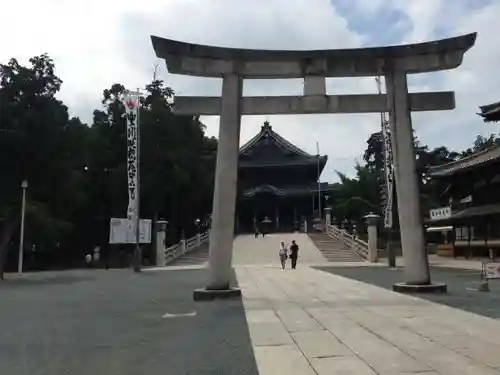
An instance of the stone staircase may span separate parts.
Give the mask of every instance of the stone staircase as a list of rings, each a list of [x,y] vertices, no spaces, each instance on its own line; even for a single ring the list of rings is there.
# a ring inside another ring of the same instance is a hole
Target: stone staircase
[[[326,259],[330,262],[364,262],[365,260],[361,257],[352,249],[346,245],[335,239],[329,236],[324,233],[319,232],[315,233],[308,233],[310,238]]]
[[[208,243],[204,243],[199,247],[183,255],[169,263],[168,266],[184,266],[199,265],[203,265],[208,260],[209,254],[209,248]]]

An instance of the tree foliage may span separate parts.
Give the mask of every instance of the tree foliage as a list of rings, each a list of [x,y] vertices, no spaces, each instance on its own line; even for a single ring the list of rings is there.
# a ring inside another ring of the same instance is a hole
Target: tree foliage
[[[0,274],[6,259],[9,269],[16,264],[21,193],[20,181],[28,180],[26,219],[25,252],[28,264],[43,268],[81,263],[84,255],[97,245],[105,248],[108,240],[110,217],[125,217],[128,198],[126,175],[126,126],[121,96],[127,88],[118,82],[102,91],[102,107],[94,110],[92,125],[83,124],[78,118],[70,118],[67,107],[56,96],[64,82],[55,74],[55,64],[47,54],[31,58],[25,67],[14,58],[0,68],[0,170],[2,174],[0,189]],[[217,144],[216,139],[205,136],[205,126],[194,116],[174,116],[169,101],[174,91],[155,76],[146,86],[140,99],[141,147],[141,218],[167,219],[170,224],[170,241],[177,241],[182,230],[188,235],[194,231],[194,219],[210,213]]]
[[[356,173],[354,177],[350,178],[344,174],[337,172],[340,182],[330,186],[333,191],[332,202],[335,216],[340,221],[347,219],[353,222],[361,223],[365,215],[371,212],[381,215],[383,211],[381,196],[382,187],[385,183],[384,170],[383,138],[381,132],[375,132],[367,139],[367,146],[363,155],[364,164],[356,164],[355,169]],[[416,159],[416,168],[421,182],[420,189],[422,213],[424,215],[432,208],[440,206],[442,202],[441,197],[442,193],[440,188],[428,175],[429,167],[448,163],[477,152],[500,145],[500,136],[492,134],[487,137],[478,135],[471,147],[460,152],[453,151],[444,146],[429,149],[427,145],[421,144],[416,137],[414,144]],[[398,210],[396,196],[393,205],[396,229],[398,224],[397,215]]]

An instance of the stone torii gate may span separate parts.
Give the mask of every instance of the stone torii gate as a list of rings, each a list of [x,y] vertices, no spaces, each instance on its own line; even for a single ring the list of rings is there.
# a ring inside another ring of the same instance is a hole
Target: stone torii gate
[[[397,197],[405,272],[405,282],[394,286],[398,291],[446,290],[446,285],[431,283],[420,210],[419,183],[416,168],[410,111],[450,110],[455,108],[454,92],[432,92],[408,93],[407,75],[453,69],[461,65],[465,52],[475,44],[476,32],[458,37],[417,44],[384,47],[353,49],[299,51],[281,50],[254,50],[217,47],[187,43],[151,36],[156,56],[165,60],[169,73],[206,77],[222,78],[222,97],[193,97],[175,96],[174,109],[176,114],[220,115],[219,143],[216,168],[209,256],[209,281],[206,287],[195,291],[194,299],[208,299],[239,294],[239,290],[229,287],[232,276],[232,254],[241,116],[271,114],[372,113],[389,112],[390,116]],[[275,78],[304,78],[304,96],[242,97],[243,79],[270,79]],[[350,95],[326,95],[325,77],[363,77],[368,76],[385,76],[387,95],[372,94]]]

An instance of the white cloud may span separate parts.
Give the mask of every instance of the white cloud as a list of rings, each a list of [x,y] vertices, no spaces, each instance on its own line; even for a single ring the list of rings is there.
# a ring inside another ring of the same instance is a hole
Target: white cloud
[[[340,15],[328,0],[150,0],[146,3],[128,0],[118,2],[109,0],[20,0],[2,4],[3,19],[0,25],[0,62],[14,56],[22,60],[47,51],[55,60],[58,73],[65,82],[60,96],[69,106],[72,113],[90,121],[93,108],[99,107],[101,91],[117,81],[133,88],[142,86],[152,77],[153,65],[158,62],[154,55],[149,38],[151,34],[197,43],[247,48],[306,49],[360,47],[369,39],[373,42],[369,24],[361,31],[349,30],[349,20]],[[500,3],[492,2],[481,9],[470,10],[470,0],[454,0],[452,5],[441,0],[415,0],[399,1],[352,0],[349,17],[371,14],[391,8],[403,13],[407,19],[393,22],[410,22],[408,34],[394,36],[394,43],[419,41],[473,31],[479,31],[478,43],[467,55],[463,66],[455,71],[430,75],[429,79],[415,78],[410,81],[412,90],[457,90],[457,110],[451,112],[416,114],[413,122],[422,141],[434,146],[445,144],[456,148],[468,146],[476,134],[496,131],[495,125],[485,125],[475,114],[478,105],[497,100],[500,78],[495,66],[500,60],[500,44],[495,43],[499,28],[495,15],[500,14]],[[321,151],[330,157],[323,179],[335,179],[334,169],[350,172],[355,158],[361,159],[369,134],[378,129],[378,115],[322,115],[318,116],[272,116],[268,118],[279,133],[309,152],[315,152],[316,141],[320,141]],[[220,93],[220,81],[168,75],[162,62],[163,76],[166,82],[182,95],[216,95]],[[299,79],[290,82],[276,81],[245,82],[245,94],[258,95],[300,94],[303,86]],[[358,93],[375,91],[374,79],[328,79],[328,93]],[[243,117],[242,143],[258,131],[265,116]],[[217,135],[217,118],[205,118],[210,135]]]

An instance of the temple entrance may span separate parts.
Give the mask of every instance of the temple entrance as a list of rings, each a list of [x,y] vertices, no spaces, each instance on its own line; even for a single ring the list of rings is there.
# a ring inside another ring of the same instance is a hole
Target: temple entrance
[[[414,147],[414,138],[411,120],[411,111],[446,110],[455,108],[454,92],[432,92],[408,93],[407,74],[424,73],[457,68],[462,63],[465,52],[474,45],[477,35],[473,33],[455,38],[409,45],[354,49],[302,51],[282,50],[257,50],[216,47],[185,43],[151,36],[157,57],[165,59],[170,73],[206,77],[222,78],[222,92],[220,97],[190,97],[174,96],[174,111],[178,114],[204,116],[220,116],[219,137],[213,205],[213,221],[210,239],[210,280],[206,290],[224,290],[230,292],[232,250],[238,183],[240,127],[242,115],[271,115],[337,113],[389,113],[396,187],[402,245],[405,268],[405,284],[396,286],[399,291],[405,288],[414,291],[415,287],[432,287],[421,216],[419,188]],[[280,79],[284,78],[303,78],[305,91],[299,96],[285,96],[243,97],[243,79]],[[384,76],[387,94],[328,95],[326,89],[326,78],[347,77],[371,77]],[[281,192],[283,187],[272,184],[272,190]],[[386,168],[392,168],[392,162],[386,164]]]
[[[255,225],[259,225],[266,217],[271,221],[270,229],[274,232],[291,232],[299,230],[302,222],[313,218],[313,209],[311,205],[311,197],[308,195],[300,197],[281,197],[268,193],[260,193],[248,199],[239,199],[237,207],[237,220],[236,233],[242,234],[245,233],[253,233],[255,229]]]
[[[238,172],[238,192],[236,205],[237,219],[237,233],[243,233],[253,231],[255,227],[254,223],[258,225],[266,216],[272,223],[271,228],[273,232],[289,232],[300,229],[300,221],[313,219],[319,205],[325,207],[325,196],[330,194],[328,183],[318,184],[318,180],[328,159],[326,155],[312,155],[291,143],[273,130],[271,124],[266,120],[259,132],[239,149]]]

